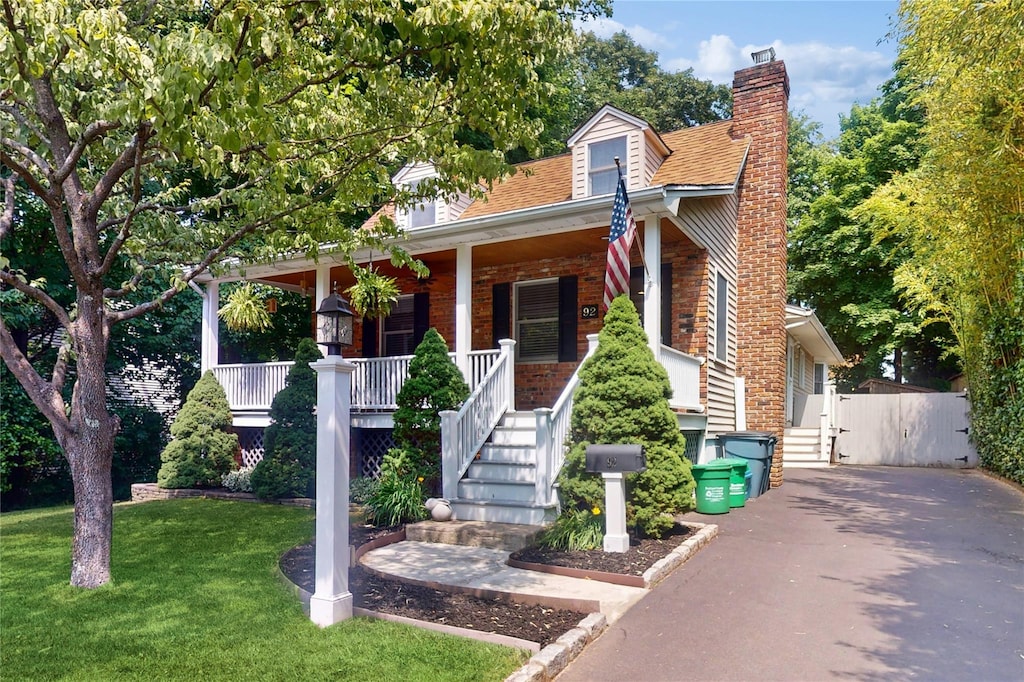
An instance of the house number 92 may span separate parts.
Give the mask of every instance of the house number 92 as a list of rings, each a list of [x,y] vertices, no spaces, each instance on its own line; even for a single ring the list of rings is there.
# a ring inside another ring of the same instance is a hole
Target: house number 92
[[[598,313],[599,309],[598,305],[582,305],[581,308],[581,319],[593,319],[598,317]]]

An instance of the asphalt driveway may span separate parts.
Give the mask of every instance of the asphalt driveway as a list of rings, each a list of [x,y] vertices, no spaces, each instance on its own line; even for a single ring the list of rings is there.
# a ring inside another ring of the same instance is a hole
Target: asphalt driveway
[[[720,536],[630,610],[570,665],[556,682],[608,680],[968,680],[972,682],[1024,680],[1024,493],[973,470],[842,467],[823,470],[786,470],[784,485],[728,514],[714,517],[692,514],[687,517],[720,524]]]

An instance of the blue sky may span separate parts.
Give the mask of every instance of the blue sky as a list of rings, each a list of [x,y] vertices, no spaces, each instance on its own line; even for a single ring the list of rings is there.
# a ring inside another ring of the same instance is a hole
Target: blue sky
[[[614,0],[613,17],[581,25],[604,38],[624,29],[642,46],[658,53],[661,67],[670,71],[693,68],[696,76],[718,83],[731,83],[733,72],[752,64],[749,53],[772,46],[787,66],[791,87],[790,109],[802,113],[822,124],[822,131],[829,139],[839,134],[839,115],[848,113],[853,102],[866,103],[879,95],[878,88],[890,76],[898,45],[887,37],[899,3],[887,0],[743,0]]]

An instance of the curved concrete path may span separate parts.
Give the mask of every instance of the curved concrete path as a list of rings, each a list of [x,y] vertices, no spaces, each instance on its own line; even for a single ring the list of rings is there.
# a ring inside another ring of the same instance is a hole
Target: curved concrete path
[[[841,467],[821,470],[786,470],[784,485],[724,516],[687,515],[689,519],[719,523],[719,536],[626,613],[559,675],[556,682],[612,680],[963,680],[986,682],[1024,680],[1024,495],[1017,489],[971,470]]]

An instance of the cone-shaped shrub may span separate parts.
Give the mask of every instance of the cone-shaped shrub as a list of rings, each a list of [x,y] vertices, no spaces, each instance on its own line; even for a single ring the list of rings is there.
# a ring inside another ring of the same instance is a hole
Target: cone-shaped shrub
[[[316,438],[317,425],[314,410],[316,404],[317,384],[316,373],[308,364],[323,357],[313,339],[303,339],[297,347],[294,364],[286,378],[286,385],[273,399],[270,411],[271,422],[264,434],[265,454],[252,473],[251,479],[254,495],[265,499],[286,497],[315,496]]]
[[[431,327],[417,347],[409,369],[409,375],[397,396],[393,435],[396,447],[404,451],[417,476],[424,478],[424,489],[437,493],[440,479],[441,431],[439,412],[446,410],[458,410],[471,393],[460,370],[450,359],[447,346],[442,336]]]
[[[604,484],[600,475],[585,472],[585,451],[588,444],[642,444],[645,448],[647,471],[627,476],[627,518],[642,534],[658,537],[673,524],[670,515],[690,510],[694,485],[689,461],[683,455],[685,442],[675,416],[668,405],[671,389],[666,371],[654,358],[635,308],[627,296],[619,296],[613,302],[604,320],[597,351],[580,368],[580,382],[575,394],[570,431],[570,449],[559,479],[563,508],[587,510],[597,507],[603,510],[605,505]]]
[[[211,371],[207,371],[189,393],[170,430],[173,439],[161,453],[161,466],[157,476],[158,486],[164,488],[220,487],[222,476],[236,467],[234,457],[238,447],[237,435],[228,432],[232,419],[229,405],[225,392]]]

